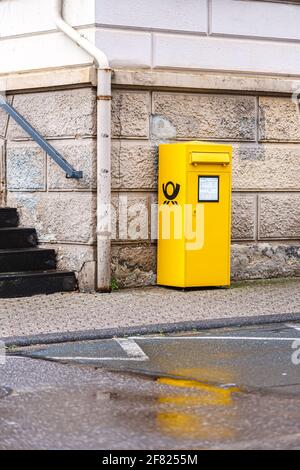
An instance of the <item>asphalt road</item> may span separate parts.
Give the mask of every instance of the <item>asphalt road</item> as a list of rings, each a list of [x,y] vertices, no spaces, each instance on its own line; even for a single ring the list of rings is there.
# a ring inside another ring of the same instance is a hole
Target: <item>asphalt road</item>
[[[183,335],[143,337],[63,344],[29,349],[8,357],[5,365],[0,366],[0,449],[228,449],[300,449],[300,324],[210,330]]]

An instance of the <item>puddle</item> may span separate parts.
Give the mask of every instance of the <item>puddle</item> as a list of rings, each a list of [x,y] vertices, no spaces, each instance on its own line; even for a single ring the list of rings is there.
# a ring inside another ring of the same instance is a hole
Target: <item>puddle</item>
[[[155,357],[147,348],[148,361],[136,363],[136,369],[129,370],[122,360],[112,373],[104,369],[70,363],[68,365],[46,361],[40,356],[34,361],[28,358],[22,361],[22,373],[29,381],[29,385],[19,387],[19,393],[15,393],[12,399],[0,401],[1,418],[11,424],[0,427],[0,448],[14,444],[16,448],[99,449],[203,449],[228,447],[255,448],[294,447],[300,445],[300,419],[299,394],[295,396],[255,391],[243,391],[232,379],[237,376],[234,368],[210,367],[210,378],[215,380],[222,375],[227,380],[217,385],[199,380],[199,376],[209,375],[204,365],[194,368],[190,362],[186,368],[172,360],[175,351],[158,361],[160,350]],[[162,369],[165,373],[154,375],[154,367]],[[7,361],[7,367],[16,367],[13,361]],[[47,388],[43,382],[43,377],[50,381]],[[120,352],[115,344],[113,350]],[[106,353],[110,352],[106,344]],[[183,348],[181,354],[187,354]],[[62,375],[65,381],[61,385]],[[18,391],[18,387],[13,386],[14,390]],[[121,364],[124,370],[118,369]],[[186,378],[194,376],[198,379]],[[175,376],[175,372],[182,375]]]
[[[93,341],[66,343],[37,348],[22,354],[34,358],[90,366],[128,373],[179,378],[220,386],[228,384],[234,384],[244,390],[256,390],[269,389],[296,394],[300,392],[300,366],[293,363],[293,358],[300,353],[300,332],[296,325],[273,324],[269,325],[238,328],[230,328],[163,336],[144,336],[128,338]]]

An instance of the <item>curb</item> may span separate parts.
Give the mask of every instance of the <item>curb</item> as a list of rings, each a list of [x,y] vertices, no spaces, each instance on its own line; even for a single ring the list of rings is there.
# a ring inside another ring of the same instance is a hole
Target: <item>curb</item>
[[[22,347],[69,342],[108,339],[115,337],[121,337],[163,333],[167,334],[192,331],[193,330],[202,330],[218,328],[246,326],[263,325],[275,323],[283,323],[289,321],[300,321],[300,312],[298,313],[276,314],[266,315],[237,317],[183,322],[158,324],[139,326],[116,328],[74,331],[70,332],[58,332],[54,333],[25,336],[2,337],[0,340],[4,342],[7,347],[13,347],[11,346]]]

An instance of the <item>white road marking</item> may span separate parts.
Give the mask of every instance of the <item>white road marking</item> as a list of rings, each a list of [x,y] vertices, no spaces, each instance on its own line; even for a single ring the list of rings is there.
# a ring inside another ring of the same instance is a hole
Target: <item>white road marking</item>
[[[95,357],[73,356],[6,356],[4,360],[11,359],[50,359],[54,361],[89,361],[93,362],[106,361],[144,361],[149,360],[148,355],[147,357],[145,353],[144,356],[126,357]],[[5,365],[5,361],[1,364],[0,365]]]
[[[78,360],[91,361],[132,361],[145,361],[145,359],[140,357],[130,357],[132,358],[126,357],[98,357],[68,356],[64,356],[66,357],[60,356],[6,356],[5,360],[10,359],[44,359],[53,360],[74,361]]]
[[[44,356],[39,357],[42,359],[56,360],[71,361],[79,361],[77,360],[86,361],[96,362],[103,361],[145,361],[145,359],[140,357],[130,357],[132,358],[126,357],[86,357],[80,356],[76,357],[72,356],[68,357],[64,357]],[[37,356],[34,357],[37,358]]]
[[[184,337],[178,337],[172,336],[174,337],[132,337],[132,339],[137,340],[178,340],[176,339],[183,340],[235,340],[239,341],[241,340],[264,341],[294,341],[300,338],[294,337],[293,338],[289,337],[256,337],[248,336],[250,337],[244,336],[206,336]]]
[[[298,325],[290,324],[286,324],[284,325],[290,328],[294,329],[298,331],[300,331],[300,324]]]
[[[135,342],[133,338],[126,339],[122,338],[115,338],[115,340],[121,347],[125,352],[129,358],[133,358],[146,361],[150,359],[149,358],[144,352],[139,345]]]
[[[127,357],[99,357],[67,356],[40,356],[40,358],[43,359],[62,361],[88,361],[92,362],[109,361],[148,361],[150,357],[148,357],[137,343],[131,338],[115,338],[114,340],[118,343],[124,352],[126,353]],[[20,359],[25,357],[19,356],[6,356],[12,358],[12,357]],[[39,356],[35,356],[35,358],[39,357]]]

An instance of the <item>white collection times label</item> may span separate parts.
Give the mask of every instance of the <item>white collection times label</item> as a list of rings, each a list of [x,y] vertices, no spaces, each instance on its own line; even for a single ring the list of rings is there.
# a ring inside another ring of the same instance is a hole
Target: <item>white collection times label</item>
[[[219,200],[219,177],[217,176],[199,176],[199,202],[218,202]]]

